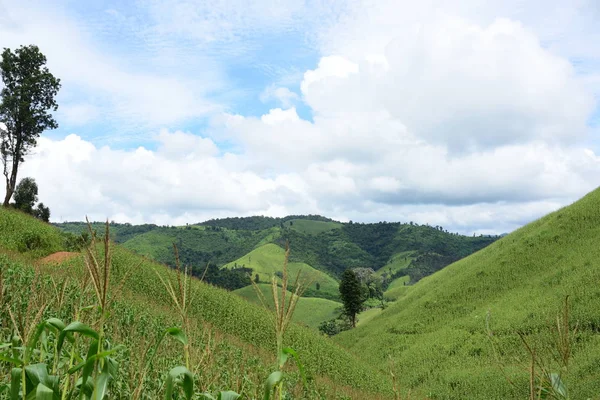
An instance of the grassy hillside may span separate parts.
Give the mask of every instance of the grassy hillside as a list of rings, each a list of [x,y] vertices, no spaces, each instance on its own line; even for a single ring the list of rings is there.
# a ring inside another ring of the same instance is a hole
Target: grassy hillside
[[[197,391],[227,389],[243,392],[248,398],[262,398],[264,381],[273,367],[275,345],[272,314],[232,293],[192,280],[189,296],[193,301],[188,313],[190,329],[187,342],[191,345],[190,364],[194,366]],[[8,308],[27,325],[34,323],[38,308],[46,309],[41,318],[57,317],[69,322],[76,314],[87,324],[97,323],[94,308],[84,307],[94,303],[94,291],[89,285],[82,257],[75,257],[61,264],[36,267],[36,263],[23,262],[12,253],[18,246],[22,232],[36,232],[47,246],[22,250],[26,256],[32,257],[61,249],[57,241],[60,235],[50,227],[28,216],[0,209],[0,264],[3,272],[0,277],[3,288],[8,288],[0,298],[0,335],[4,338],[12,336],[12,321],[7,312]],[[147,363],[142,357],[148,345],[154,343],[166,328],[180,323],[167,292],[162,285],[155,271],[163,278],[176,282],[175,272],[159,264],[145,260],[123,248],[115,245],[112,256],[111,295],[112,303],[105,330],[112,343],[125,345],[126,349],[113,355],[119,362],[119,374],[111,385],[114,398],[131,398],[135,381]],[[316,379],[311,393],[308,398],[366,398],[367,393],[389,393],[389,384],[386,377],[340,349],[337,345],[307,328],[292,325],[286,334],[285,343],[297,351],[309,374]],[[163,397],[165,377],[170,368],[183,362],[179,344],[172,339],[161,346],[151,368],[142,380],[147,398]],[[289,369],[289,391],[302,398],[302,390],[297,373]],[[7,364],[3,363],[0,384],[6,383],[10,376]]]
[[[224,268],[232,268],[236,266],[245,266],[253,269],[253,273],[259,275],[260,282],[270,282],[273,275],[282,271],[285,250],[274,244],[266,244],[256,249],[233,262],[225,265]],[[301,270],[301,278],[308,279],[313,283],[306,292],[304,296],[311,297],[321,297],[333,299],[339,297],[338,285],[337,281],[325,273],[314,268],[304,263],[290,262],[288,267],[293,281]],[[320,286],[318,291],[316,288],[317,282]]]
[[[392,276],[405,269],[409,267],[410,264],[413,259],[413,255],[416,251],[405,251],[398,253],[394,254],[386,264],[381,268],[375,272],[375,276],[384,276],[385,273],[388,276]]]
[[[48,224],[43,223],[27,215],[15,210],[8,210],[0,206],[0,250],[25,253],[33,257],[41,257],[63,249],[63,238],[58,230]]]
[[[377,316],[353,330],[336,336],[337,342],[359,355],[382,364],[390,356],[395,360],[400,388],[431,398],[458,399],[499,399],[528,397],[530,357],[517,333],[522,335],[545,365],[553,372],[562,372],[572,399],[600,398],[600,266],[600,190],[596,190],[574,204],[526,226],[467,258],[459,261],[407,288],[398,300]],[[563,341],[568,340],[571,352],[568,371],[563,370],[557,361],[557,349],[566,347],[553,345],[558,337],[557,318],[560,312],[567,295],[570,303],[569,321],[570,335],[562,334]],[[493,335],[488,335],[487,324]]]
[[[331,300],[320,298],[301,297],[298,301],[293,319],[296,323],[304,324],[316,330],[320,323],[324,321],[334,319],[340,315],[342,304]],[[244,288],[238,289],[232,292],[256,304],[261,304],[254,287],[250,286]],[[265,297],[270,308],[274,307],[271,291],[272,289],[270,284],[261,283],[257,285]]]
[[[334,229],[340,228],[344,225],[338,222],[328,221],[317,221],[305,219],[292,219],[284,223],[284,227],[296,230],[302,233],[314,235]]]

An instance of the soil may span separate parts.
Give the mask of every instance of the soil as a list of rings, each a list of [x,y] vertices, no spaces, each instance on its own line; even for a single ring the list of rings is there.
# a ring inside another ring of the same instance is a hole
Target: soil
[[[43,258],[39,261],[43,264],[59,264],[76,256],[80,254],[79,253],[73,252],[67,252],[63,251],[61,252],[57,252]]]

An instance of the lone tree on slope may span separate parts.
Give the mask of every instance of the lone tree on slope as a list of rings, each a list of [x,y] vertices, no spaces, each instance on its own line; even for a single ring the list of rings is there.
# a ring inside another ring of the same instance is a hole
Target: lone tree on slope
[[[339,289],[344,306],[344,312],[350,319],[352,323],[352,327],[356,327],[356,315],[362,310],[362,306],[365,300],[363,287],[360,281],[352,269],[346,269],[342,275]]]
[[[6,47],[1,55],[0,74],[4,87],[0,93],[0,154],[3,164],[3,172],[6,182],[6,192],[3,205],[8,206],[16,186],[19,165],[30,150],[36,146],[37,139],[44,130],[58,128],[57,123],[49,111],[56,111],[58,107],[55,98],[60,88],[60,80],[52,75],[46,66],[46,57],[42,54],[37,46],[31,45],[20,47],[13,52]]]
[[[33,178],[27,177],[22,179],[16,187],[14,193],[14,202],[12,205],[16,208],[24,212],[32,215],[45,222],[49,222],[50,215],[50,209],[40,202],[35,209],[34,206],[38,199],[38,188],[37,184]]]
[[[14,193],[14,207],[24,212],[29,214],[33,214],[34,206],[38,199],[38,188],[37,184],[33,178],[27,177],[22,179],[16,187]]]

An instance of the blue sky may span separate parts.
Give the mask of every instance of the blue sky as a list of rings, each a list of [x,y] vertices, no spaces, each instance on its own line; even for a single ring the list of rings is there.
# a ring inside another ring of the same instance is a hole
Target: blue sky
[[[475,0],[418,3],[397,0],[302,0],[208,0],[70,1],[0,0],[0,48],[36,43],[48,57],[48,66],[62,81],[57,118],[61,128],[44,134],[36,153],[26,160],[21,176],[34,176],[40,185],[40,198],[53,209],[53,220],[81,220],[87,215],[121,221],[178,224],[223,216],[316,213],[343,220],[368,221],[393,220],[428,223],[468,234],[506,232],[571,202],[598,186],[600,175],[599,107],[600,81],[600,9],[594,1],[507,1],[494,3]]]

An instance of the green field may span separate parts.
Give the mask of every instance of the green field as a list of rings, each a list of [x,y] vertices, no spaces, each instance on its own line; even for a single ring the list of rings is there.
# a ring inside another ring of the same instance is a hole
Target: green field
[[[410,276],[402,276],[392,281],[384,293],[385,299],[396,300],[405,294],[409,290],[410,286],[406,286],[410,279]]]
[[[343,224],[337,222],[317,221],[305,219],[294,219],[285,222],[284,226],[298,231],[307,234],[315,235],[320,233],[329,231],[335,229],[341,228]]]
[[[187,314],[190,326],[187,339],[191,349],[190,364],[194,366],[197,391],[235,390],[250,398],[262,398],[265,380],[272,370],[275,359],[275,339],[272,314],[234,294],[193,279],[189,295],[192,302]],[[28,216],[0,208],[0,284],[5,288],[0,311],[0,337],[9,339],[14,333],[9,309],[28,325],[34,321],[40,307],[46,308],[43,318],[55,317],[69,322],[78,314],[83,322],[92,325],[97,323],[95,308],[85,307],[94,304],[95,294],[80,256],[58,265],[36,267],[26,260],[60,250],[60,234],[53,228]],[[156,274],[177,284],[175,272],[159,264],[146,260],[119,246],[113,246],[110,283],[112,303],[104,329],[112,344],[123,344],[127,349],[113,355],[119,363],[119,373],[111,383],[111,398],[130,398],[137,382],[131,381],[147,365],[143,357],[147,346],[155,342],[166,328],[181,323],[171,299]],[[309,375],[317,379],[311,385],[315,395],[324,398],[365,398],[374,394],[379,398],[389,398],[390,384],[387,376],[342,350],[330,340],[305,327],[291,324],[283,343],[297,351]],[[146,398],[163,398],[165,377],[172,367],[183,364],[181,344],[169,339],[159,349],[157,355],[142,381]],[[286,374],[290,393],[302,394],[302,385],[297,372],[291,368]],[[32,249],[18,246],[23,237],[23,232],[35,232],[41,238]],[[7,362],[0,366],[0,385],[7,384],[11,376]],[[321,304],[323,299],[302,299]],[[52,334],[46,340],[53,340]]]
[[[416,252],[412,251],[405,251],[398,253],[394,254],[390,259],[387,264],[375,272],[375,276],[382,276],[385,274],[392,275],[397,272],[408,267],[413,258],[412,255]]]
[[[301,297],[298,301],[294,315],[293,320],[298,323],[312,328],[316,330],[321,322],[333,319],[340,316],[342,304],[328,299]],[[236,294],[248,300],[257,304],[261,304],[255,288],[251,286],[232,291]],[[271,292],[272,290],[271,285],[262,283],[257,285],[265,297],[268,305],[272,310],[274,306]],[[288,292],[291,299],[292,294]]]
[[[551,214],[524,227],[465,259],[459,261],[407,288],[406,293],[377,316],[355,329],[336,336],[336,341],[356,354],[381,364],[391,356],[395,362],[400,387],[405,391],[412,390],[413,395],[449,399],[503,399],[528,397],[530,357],[518,335],[519,331],[549,369],[561,373],[573,399],[600,398],[600,337],[598,328],[600,319],[600,245],[600,190],[596,190],[573,205]],[[557,315],[562,315],[565,296],[569,296],[570,339],[571,351],[568,371],[563,370],[556,360]],[[487,323],[494,336],[488,336]]]
[[[232,268],[236,266],[244,266],[253,269],[253,273],[259,275],[260,282],[270,282],[273,275],[282,271],[285,252],[282,248],[274,244],[266,244],[254,250],[233,262],[225,265],[223,268]],[[316,269],[304,263],[290,262],[288,266],[290,272],[291,280],[295,280],[300,271],[302,279],[312,282],[309,288],[305,294],[308,297],[320,297],[332,299],[336,299],[339,295],[338,286],[338,282],[327,274]],[[316,288],[317,282],[320,286],[318,291]]]

